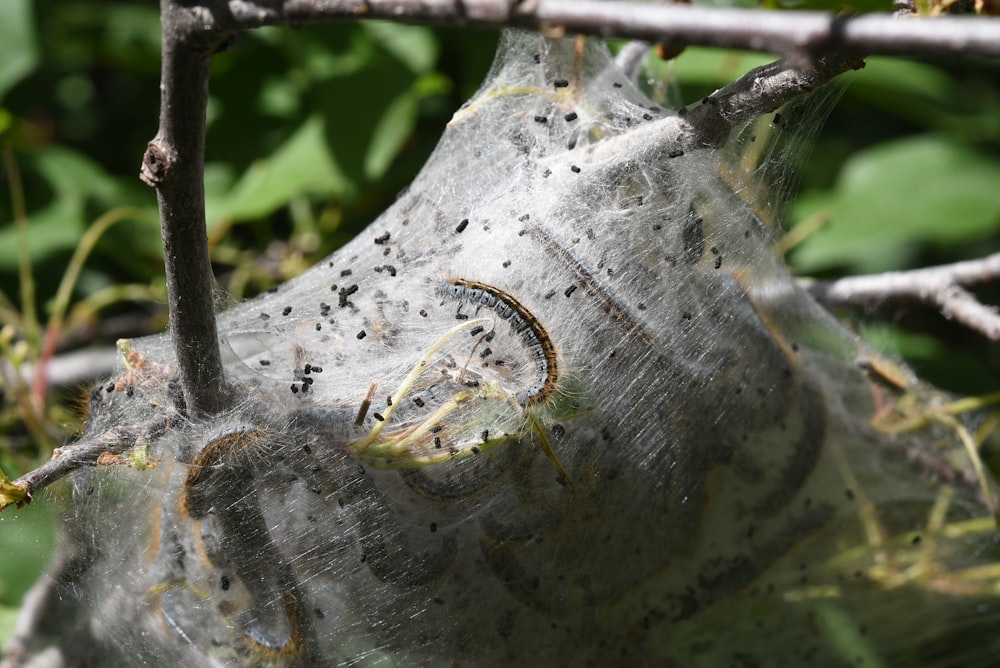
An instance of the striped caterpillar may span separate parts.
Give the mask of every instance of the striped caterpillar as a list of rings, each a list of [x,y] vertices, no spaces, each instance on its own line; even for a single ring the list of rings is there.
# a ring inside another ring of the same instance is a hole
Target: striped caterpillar
[[[470,303],[478,307],[485,307],[494,311],[511,325],[513,330],[525,343],[535,366],[537,377],[530,387],[517,393],[516,400],[524,408],[543,402],[552,395],[558,376],[558,364],[556,350],[547,332],[535,316],[515,298],[498,288],[484,283],[461,278],[450,278],[438,291],[447,298]]]

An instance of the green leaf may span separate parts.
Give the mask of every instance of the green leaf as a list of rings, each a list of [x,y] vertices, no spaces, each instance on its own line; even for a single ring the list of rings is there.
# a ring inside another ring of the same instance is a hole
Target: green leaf
[[[2,656],[7,649],[4,643],[10,639],[14,632],[15,627],[19,614],[19,609],[5,606],[0,606],[0,656]]]
[[[7,109],[0,108],[0,137],[13,125],[14,117]]]
[[[933,135],[908,138],[882,144],[856,155],[845,164],[828,204],[831,222],[810,237],[793,253],[792,262],[800,271],[809,272],[840,266],[859,273],[889,270],[899,267],[919,243],[954,244],[966,243],[995,233],[1000,216],[1000,161],[973,149]],[[823,203],[807,199],[793,208],[793,219],[800,220]]]
[[[14,513],[9,511],[0,516],[0,553],[3,557],[0,561],[0,606],[11,607],[18,606],[24,593],[40,575],[53,551],[55,540],[55,514],[51,503],[40,498]]]
[[[383,112],[376,126],[365,158],[364,171],[367,179],[373,181],[382,176],[388,168],[402,145],[410,135],[416,123],[419,102],[410,91],[396,98]]]
[[[32,258],[36,260],[60,251],[72,249],[82,236],[85,225],[85,204],[89,196],[107,202],[114,201],[119,191],[113,179],[107,176],[97,164],[71,150],[55,147],[51,147],[22,155],[26,170],[35,172],[53,191],[50,203],[42,209],[30,213],[28,221],[28,245]],[[0,269],[13,272],[18,265],[17,228],[12,224],[0,225]]]
[[[79,152],[59,147],[48,147],[18,155],[26,174],[45,183],[51,193],[45,206],[28,212],[28,246],[33,260],[43,259],[55,253],[71,250],[76,246],[86,227],[94,217],[111,208],[123,205],[132,205],[152,211],[154,202],[150,194],[140,188],[137,182],[129,187],[107,174],[102,167]],[[5,221],[0,225],[0,271],[15,271],[18,263],[17,227],[12,223]],[[159,257],[159,237],[154,233],[134,233],[135,228],[130,228],[128,239],[129,258],[146,257]]]
[[[300,85],[289,77],[272,76],[267,78],[261,85],[258,107],[262,113],[276,117],[290,119],[298,112],[301,105],[302,90]]]
[[[366,178],[370,181],[376,180],[384,174],[404,144],[411,135],[416,125],[420,103],[424,98],[445,93],[450,87],[450,81],[441,75],[432,74],[419,78],[409,90],[400,95],[385,109],[374,128],[365,158],[364,170]]]
[[[231,164],[222,162],[211,162],[205,164],[204,175],[204,180],[207,228],[211,231],[215,225],[223,221],[229,212],[231,194],[233,186],[237,179],[237,175]]]
[[[246,171],[231,192],[228,200],[215,215],[233,220],[255,219],[265,216],[295,197],[305,194],[310,194],[341,198],[348,198],[356,192],[356,186],[342,172],[326,141],[324,118],[314,114],[305,121],[295,133],[267,159],[256,162]]]
[[[967,110],[957,115],[954,109],[949,110],[949,101],[957,100],[956,81],[940,67],[929,64],[886,58],[871,58],[866,63],[864,70],[850,75],[851,86],[850,95],[913,126],[941,131],[955,136],[972,137],[971,133],[978,129],[978,124]]]
[[[885,664],[870,641],[858,628],[858,622],[834,601],[821,601],[815,607],[817,624],[822,635],[826,637],[832,647],[841,657],[845,665],[856,666],[860,668],[885,668]]]
[[[763,54],[705,47],[687,47],[675,61],[674,70],[677,79],[687,84],[696,84],[716,88],[724,86],[751,69],[775,61],[774,57],[769,54]],[[657,58],[650,58],[649,63],[658,70],[669,65]]]
[[[880,101],[889,102],[894,98],[898,99],[894,107],[900,107],[898,97],[903,94],[910,100],[921,98],[928,100],[940,100],[950,95],[953,88],[953,81],[943,69],[935,65],[887,57],[871,57],[866,60],[862,75],[854,76],[851,93],[872,102]]]
[[[0,100],[2,100],[7,91],[35,68],[38,62],[38,51],[32,16],[32,0],[1,0],[0,5]]]
[[[313,80],[319,81],[355,75],[369,66],[376,51],[370,36],[360,30],[349,32],[347,48],[339,52],[331,50],[330,45],[321,40],[310,39],[303,46],[304,66]]]
[[[116,181],[105,173],[101,166],[80,153],[66,148],[52,147],[26,154],[30,163],[55,191],[56,200],[65,200],[82,201],[90,196],[105,205],[111,206],[120,204],[121,189]]]
[[[142,67],[150,63],[158,64],[158,56],[161,49],[161,28],[159,11],[154,3],[134,5],[116,3],[110,6],[102,5],[99,11],[94,11],[101,17],[95,21],[103,28],[104,36],[103,47],[114,62],[123,66]]]
[[[60,251],[66,251],[75,247],[84,232],[84,224],[82,216],[82,208],[79,203],[67,200],[60,200],[53,203],[29,217],[28,226],[28,250],[33,261],[38,261]],[[13,224],[0,225],[0,271],[13,273],[17,271],[19,261],[17,235],[17,227]]]
[[[362,24],[364,28],[378,44],[411,70],[415,74],[424,74],[432,70],[438,59],[438,42],[430,28],[405,25],[381,21],[369,21]]]

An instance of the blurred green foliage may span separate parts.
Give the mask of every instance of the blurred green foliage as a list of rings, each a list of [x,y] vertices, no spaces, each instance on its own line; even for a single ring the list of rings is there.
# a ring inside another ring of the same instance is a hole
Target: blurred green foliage
[[[366,22],[256,31],[243,36],[214,62],[207,148],[206,189],[209,231],[216,276],[238,299],[285,280],[351,238],[389,204],[425,161],[454,110],[475,91],[492,60],[496,34]],[[8,156],[0,198],[0,327],[8,325],[4,355],[33,363],[42,353],[41,334],[66,266],[89,226],[100,216],[125,206],[136,210],[102,235],[73,288],[71,308],[58,329],[64,344],[78,346],[159,330],[164,325],[162,264],[154,194],[136,179],[142,154],[158,123],[159,23],[157,4],[137,1],[3,0],[0,4],[0,144]],[[931,63],[872,58],[865,70],[854,74],[803,168],[801,194],[791,207],[788,221],[826,222],[789,255],[800,273],[819,276],[913,267],[986,255],[1000,246],[1000,63],[967,60]],[[998,348],[921,307],[903,307],[887,323],[863,313],[846,314],[881,344],[906,356],[922,375],[958,393],[975,393],[997,389]],[[0,640],[8,636],[19,599],[52,550],[52,509],[36,502],[29,510],[0,517]],[[674,81],[662,94],[694,101],[770,57],[689,47],[675,62],[654,65]],[[0,392],[0,466],[14,477],[49,453],[23,416],[25,397],[6,387]],[[71,432],[75,421],[58,395],[38,409],[45,440],[59,440],[58,427]],[[16,221],[19,197],[23,195],[28,255],[21,250]],[[800,3],[776,2],[780,7],[839,8],[842,3],[812,0]],[[20,264],[30,258],[35,293],[25,293]],[[985,289],[980,295],[996,304],[998,292]],[[881,0],[855,8],[885,9]],[[33,324],[26,298],[40,315]]]

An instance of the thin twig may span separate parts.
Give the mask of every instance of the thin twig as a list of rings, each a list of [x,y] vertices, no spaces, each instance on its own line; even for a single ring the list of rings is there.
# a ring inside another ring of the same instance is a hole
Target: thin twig
[[[991,19],[938,18],[931,20],[896,18],[887,14],[869,14],[847,17],[825,12],[777,12],[769,10],[715,8],[676,4],[661,5],[607,2],[599,0],[538,0],[537,8],[528,15],[542,25],[564,26],[568,30],[611,36],[667,41],[673,44],[694,44],[764,51],[789,56],[798,54],[837,51],[852,51],[866,54],[911,55],[957,54],[1000,55],[1000,23]],[[296,4],[305,4],[305,0],[294,0]]]
[[[9,484],[12,489],[16,487],[23,496],[20,500],[15,500],[18,506],[29,503],[35,493],[79,468],[96,465],[99,457],[106,453],[117,455],[134,447],[154,441],[165,431],[170,423],[169,417],[163,416],[135,426],[119,427],[105,432],[97,436],[81,440],[69,446],[57,449],[50,460]],[[5,506],[0,503],[0,511]]]
[[[591,177],[600,180],[614,179],[613,172],[632,169],[636,163],[653,164],[683,155],[686,151],[709,147],[719,147],[725,144],[731,132],[759,114],[774,111],[787,102],[828,82],[844,71],[863,66],[863,62],[852,56],[822,58],[813,65],[798,70],[780,61],[757,68],[697,103],[681,109],[677,114],[631,129],[629,133],[593,144],[585,149],[592,163],[608,165],[605,171],[591,173]],[[631,156],[629,161],[620,160],[623,153]],[[622,150],[621,142],[628,142],[629,149]]]
[[[852,51],[865,54],[930,55],[962,54],[1000,56],[1000,20],[968,17],[896,18],[888,14],[870,14],[846,17],[827,12],[785,12],[757,9],[733,9],[671,4],[643,4],[633,1],[611,2],[599,0],[356,0],[286,0],[282,2],[224,2],[220,0],[206,0],[187,9],[200,28],[225,33],[268,25],[292,25],[336,19],[372,18],[424,24],[499,27],[509,25],[545,30],[563,29],[567,31],[691,45],[695,44],[771,52],[786,56],[833,51]]]
[[[827,282],[807,282],[807,288],[817,300],[829,306],[866,305],[888,301],[906,300],[923,302],[937,307],[945,317],[961,323],[994,341],[1000,341],[1000,315],[995,307],[983,305],[975,296],[962,287],[1000,280],[1000,252],[980,259],[908,271],[849,277]]]
[[[6,141],[0,144],[0,152],[9,187],[12,213],[17,231],[18,272],[22,313],[20,318],[25,335],[30,339],[39,339],[40,330],[35,303],[36,292],[27,235],[28,218],[24,195],[24,190],[19,168],[14,151]]]
[[[842,73],[864,67],[864,61],[854,55],[839,55],[820,58],[809,64],[797,67],[784,61],[778,61],[753,69],[735,81],[707,97],[700,103],[688,106],[681,111],[686,122],[696,129],[701,145],[718,146],[725,142],[731,130],[749,121],[759,114],[774,111],[784,104],[829,82]]]

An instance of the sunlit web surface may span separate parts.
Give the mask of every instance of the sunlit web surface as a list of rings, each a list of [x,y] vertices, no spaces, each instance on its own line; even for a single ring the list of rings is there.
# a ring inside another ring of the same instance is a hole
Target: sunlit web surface
[[[771,250],[772,232],[752,211],[760,179],[737,175],[731,150],[669,150],[662,139],[680,127],[676,112],[652,104],[613,64],[600,44],[508,33],[482,90],[458,112],[433,156],[407,192],[361,236],[297,280],[221,315],[228,375],[243,396],[232,413],[201,423],[182,419],[147,449],[77,476],[67,530],[72,558],[37,646],[58,645],[68,665],[621,665],[988,665],[996,653],[996,603],[986,568],[995,556],[992,530],[955,434],[944,427],[903,438],[886,436],[878,427],[905,405],[935,398],[901,369],[902,384],[876,371],[883,364],[798,289]],[[163,337],[130,342],[116,380],[94,394],[89,433],[177,410],[170,343]]]

